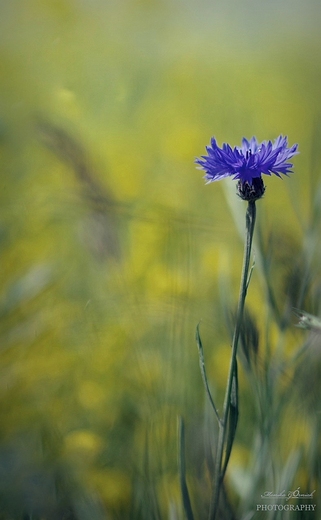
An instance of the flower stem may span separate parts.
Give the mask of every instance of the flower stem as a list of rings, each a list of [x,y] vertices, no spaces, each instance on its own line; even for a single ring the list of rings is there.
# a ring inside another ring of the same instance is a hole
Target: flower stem
[[[230,454],[234,438],[236,428],[238,411],[237,396],[237,360],[236,360],[238,344],[243,317],[245,302],[249,281],[249,273],[252,243],[256,217],[256,210],[255,201],[249,201],[246,216],[246,237],[244,249],[243,265],[235,328],[232,343],[232,350],[229,370],[224,402],[222,419],[219,425],[219,432],[217,445],[212,497],[210,507],[209,520],[216,520],[219,507],[220,493]],[[228,439],[227,437],[228,427],[234,428],[229,433]],[[228,424],[234,419],[234,424]],[[223,462],[224,453],[225,451],[225,459]],[[231,411],[234,410],[233,417]]]

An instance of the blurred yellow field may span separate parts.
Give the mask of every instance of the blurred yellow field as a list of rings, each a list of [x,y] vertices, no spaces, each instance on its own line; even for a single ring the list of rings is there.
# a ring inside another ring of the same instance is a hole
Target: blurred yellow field
[[[321,504],[319,379],[321,367],[319,331],[299,329],[293,308],[320,316],[320,180],[321,96],[320,6],[316,0],[264,2],[152,0],[16,0],[0,2],[0,150],[1,156],[0,269],[0,520],[101,520],[185,519],[179,480],[178,455],[178,416],[185,418],[187,480],[195,518],[207,519],[217,428],[203,386],[195,337],[196,325],[200,324],[208,377],[218,408],[222,407],[241,270],[246,203],[237,197],[232,179],[207,185],[193,161],[204,154],[211,137],[238,147],[243,137],[273,140],[281,133],[300,146],[293,173],[283,180],[266,176],[266,194],[257,204],[257,225],[253,249],[254,265],[247,302],[246,326],[258,332],[258,353],[247,352],[244,337],[240,357],[240,420],[225,483],[232,511],[225,510],[221,519],[299,519],[295,512],[256,509],[265,491],[315,490],[312,501],[316,509],[299,518],[319,519]]]

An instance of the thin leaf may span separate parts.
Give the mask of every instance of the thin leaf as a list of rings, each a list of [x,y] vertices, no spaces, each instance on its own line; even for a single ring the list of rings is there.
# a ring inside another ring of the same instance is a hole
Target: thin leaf
[[[248,289],[251,279],[252,275],[255,265],[255,259],[254,257],[250,270],[247,281],[246,288],[247,289]]]
[[[199,331],[199,323],[196,328],[196,339],[198,348],[199,356],[199,360],[200,368],[206,392],[217,419],[221,426],[222,422],[217,409],[216,407],[209,388],[208,381],[206,373],[205,364],[204,353],[202,344]]]
[[[178,441],[179,463],[179,471],[180,483],[183,505],[187,520],[194,520],[194,517],[191,505],[186,479],[185,451],[185,433],[184,422],[181,416],[178,419]]]

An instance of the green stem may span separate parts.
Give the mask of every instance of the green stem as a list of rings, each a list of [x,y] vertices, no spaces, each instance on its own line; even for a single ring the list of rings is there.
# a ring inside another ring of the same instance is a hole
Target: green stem
[[[226,390],[223,409],[223,415],[221,423],[219,425],[219,432],[217,446],[215,468],[213,490],[210,507],[209,520],[215,520],[217,516],[221,489],[228,460],[224,462],[223,471],[222,468],[224,451],[226,447],[226,436],[232,395],[233,381],[236,375],[236,360],[238,344],[243,317],[246,296],[248,287],[250,262],[253,236],[256,217],[256,210],[255,201],[249,201],[246,216],[246,239],[244,249],[243,265],[238,305],[237,311],[235,328],[232,343],[232,351]],[[226,454],[227,458],[230,455]]]

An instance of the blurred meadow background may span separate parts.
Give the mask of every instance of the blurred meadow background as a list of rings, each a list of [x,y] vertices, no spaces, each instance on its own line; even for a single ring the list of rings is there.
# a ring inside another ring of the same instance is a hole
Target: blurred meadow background
[[[184,519],[179,481],[177,417],[185,418],[187,480],[196,519],[207,518],[215,444],[216,424],[202,384],[194,332],[199,321],[211,391],[221,409],[230,353],[230,337],[240,278],[246,204],[235,196],[235,183],[230,180],[205,186],[201,173],[195,169],[194,158],[203,154],[211,136],[238,146],[243,136],[265,140],[288,134],[290,146],[298,141],[300,153],[294,160],[295,172],[289,179],[266,178],[266,196],[257,203],[258,219],[254,249],[255,260],[240,353],[240,424],[226,480],[228,503],[221,518],[317,519],[321,508],[320,378],[321,374],[321,340],[318,327],[308,330],[299,329],[293,307],[317,316],[321,314],[320,223],[321,95],[321,4],[316,0],[243,1],[217,0],[0,0],[0,149],[1,153],[0,218],[1,278],[0,313],[0,520]],[[255,512],[263,492],[298,489],[314,493],[315,513]]]

